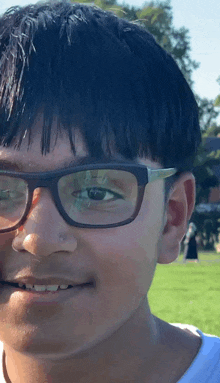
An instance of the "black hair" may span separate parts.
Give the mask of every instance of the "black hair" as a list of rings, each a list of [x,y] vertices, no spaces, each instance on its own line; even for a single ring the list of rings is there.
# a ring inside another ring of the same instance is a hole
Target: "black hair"
[[[55,115],[58,119],[58,129],[67,130],[72,150],[75,154],[74,139],[74,129],[80,130],[89,153],[92,157],[100,157],[104,154],[110,155],[116,151],[127,159],[146,158],[159,162],[165,168],[174,167],[178,170],[177,174],[165,180],[165,203],[171,186],[182,172],[192,171],[196,153],[201,140],[201,134],[198,119],[198,107],[193,94],[183,75],[172,57],[156,43],[155,39],[144,27],[120,18],[110,12],[105,11],[94,5],[74,3],[66,1],[48,1],[22,7],[12,7],[0,17],[0,145],[9,146],[13,144],[16,137],[18,150],[25,132],[29,133],[29,142],[31,142],[31,128],[38,113],[43,107],[44,115],[44,124],[42,132],[42,155],[50,151],[51,126]]]

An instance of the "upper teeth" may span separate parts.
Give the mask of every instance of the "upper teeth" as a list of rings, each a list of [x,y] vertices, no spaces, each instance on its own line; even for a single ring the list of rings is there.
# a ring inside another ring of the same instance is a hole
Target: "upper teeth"
[[[67,289],[68,287],[68,285],[35,285],[19,283],[19,287],[23,287],[24,286],[28,289],[32,289],[36,291],[56,291],[59,289],[57,288],[63,289]]]

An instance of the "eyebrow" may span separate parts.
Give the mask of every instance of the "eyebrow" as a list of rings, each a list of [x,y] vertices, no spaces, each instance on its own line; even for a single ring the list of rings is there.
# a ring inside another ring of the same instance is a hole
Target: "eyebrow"
[[[11,161],[6,159],[3,160],[0,160],[0,169],[3,170],[21,170],[21,165],[20,167],[18,162]]]
[[[96,163],[109,162],[131,162],[131,159],[130,161],[124,158],[120,155],[119,157],[106,157],[104,156],[99,158],[95,158],[90,156],[76,156],[73,160],[69,160],[65,161],[59,165],[56,169],[57,170],[58,170],[74,166],[78,166],[86,164]],[[23,162],[19,161],[15,161],[7,159],[0,159],[0,170],[5,170],[20,171],[20,172],[24,171],[24,166]]]

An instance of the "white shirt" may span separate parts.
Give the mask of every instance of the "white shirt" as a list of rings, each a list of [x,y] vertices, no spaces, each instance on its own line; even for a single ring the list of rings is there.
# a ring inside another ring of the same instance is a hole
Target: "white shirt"
[[[187,329],[194,333],[202,338],[202,343],[199,351],[197,355],[190,366],[179,381],[176,383],[220,383],[220,338],[216,336],[208,334],[203,333],[202,331],[191,325],[175,323],[170,323],[183,329]]]
[[[202,338],[202,344],[198,353],[191,365],[182,377],[177,383],[220,383],[220,338],[216,336],[212,335],[206,334],[199,330],[195,326],[184,324],[172,323],[170,324],[179,327],[183,329],[187,329]],[[4,343],[0,342],[0,354],[2,361],[0,364],[0,383],[7,383],[4,377],[3,368],[3,344]]]

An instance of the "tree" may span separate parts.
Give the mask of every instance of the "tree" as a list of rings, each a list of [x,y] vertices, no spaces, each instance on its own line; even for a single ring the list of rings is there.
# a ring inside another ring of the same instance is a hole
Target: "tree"
[[[216,122],[216,118],[219,116],[220,112],[217,107],[220,106],[220,95],[214,100],[210,100],[206,98],[202,98],[197,95],[196,94],[196,99],[199,107],[199,111],[200,125],[203,132],[203,133],[206,132],[206,136],[217,136],[220,132],[220,126],[218,126]],[[220,85],[220,75],[217,80]]]
[[[220,94],[219,94],[216,99],[215,102],[215,104],[213,104],[217,107],[220,107]],[[217,81],[219,84],[220,86],[220,75],[217,80]]]
[[[207,131],[212,125],[214,123],[220,112],[215,109],[214,101],[206,98],[202,98],[197,95],[195,95],[197,103],[198,103],[199,111],[199,117],[201,129],[203,133]]]
[[[199,146],[194,164],[194,168],[193,173],[196,179],[196,200],[195,205],[196,205],[202,202],[208,202],[208,198],[210,193],[211,188],[215,187],[219,185],[219,180],[215,175],[213,169],[212,171],[213,166],[219,165],[220,159],[220,153],[216,153],[215,151],[209,152],[208,151],[205,146],[206,138],[202,136],[202,142]]]
[[[220,135],[220,125],[216,125],[218,124],[215,122],[213,123],[212,123],[210,127],[207,129],[203,135],[203,137],[219,137]]]

